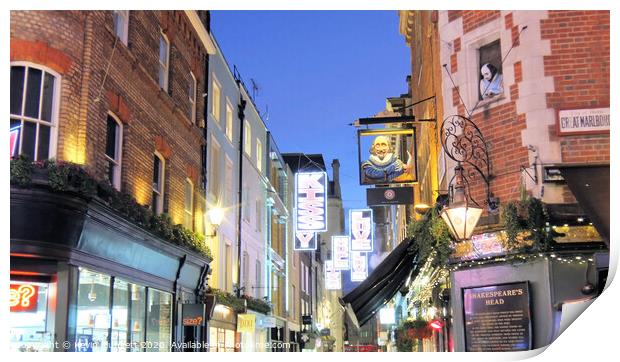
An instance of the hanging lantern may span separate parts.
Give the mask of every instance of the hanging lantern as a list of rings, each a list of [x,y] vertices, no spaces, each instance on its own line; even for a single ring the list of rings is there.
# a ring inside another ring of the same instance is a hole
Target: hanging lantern
[[[455,175],[456,179],[455,190],[452,202],[441,211],[441,216],[446,223],[453,237],[458,241],[466,240],[470,238],[477,224],[482,213],[482,208],[471,206],[465,194],[462,178],[463,167],[459,164],[455,169]]]

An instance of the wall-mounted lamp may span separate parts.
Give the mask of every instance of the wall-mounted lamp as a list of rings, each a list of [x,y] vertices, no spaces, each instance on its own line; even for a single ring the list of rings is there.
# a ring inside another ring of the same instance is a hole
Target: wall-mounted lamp
[[[209,210],[207,214],[209,218],[210,223],[212,226],[212,234],[205,236],[211,237],[215,237],[217,234],[217,229],[223,220],[224,216],[224,211],[223,209],[218,207],[214,207]]]
[[[441,216],[448,226],[453,237],[459,242],[470,238],[482,214],[483,208],[471,196],[468,191],[470,181],[479,176],[486,187],[486,202],[487,210],[491,213],[497,212],[499,200],[493,196],[490,190],[490,183],[492,178],[490,170],[490,160],[486,142],[479,128],[468,118],[458,115],[452,115],[445,119],[441,127],[441,141],[445,154],[456,162],[455,174],[450,182],[450,189],[454,190],[448,205],[441,211]],[[463,166],[467,166],[467,172]],[[455,181],[453,187],[451,182]]]

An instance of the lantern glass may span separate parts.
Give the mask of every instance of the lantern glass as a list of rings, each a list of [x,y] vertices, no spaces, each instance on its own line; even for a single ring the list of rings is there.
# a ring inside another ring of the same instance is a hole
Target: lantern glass
[[[221,223],[223,219],[224,215],[224,211],[222,208],[216,207],[209,210],[208,213],[210,221],[211,224],[215,226],[219,226]]]
[[[456,240],[460,241],[465,240],[470,238],[483,210],[480,208],[468,206],[466,203],[459,203],[454,205],[447,207],[441,212],[441,216],[448,226],[451,233],[455,238]]]

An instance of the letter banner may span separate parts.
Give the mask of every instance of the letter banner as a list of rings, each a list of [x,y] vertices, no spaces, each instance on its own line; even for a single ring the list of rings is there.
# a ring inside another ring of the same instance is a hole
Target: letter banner
[[[351,209],[349,217],[350,225],[351,251],[372,252],[373,250],[373,213],[371,209]]]
[[[314,232],[327,232],[327,172],[306,172],[295,174],[295,208],[294,212],[295,228],[296,232],[303,232],[307,233]]]
[[[334,270],[350,270],[350,238],[347,236],[332,236],[332,258]]]
[[[342,289],[341,278],[341,272],[334,270],[333,264],[333,260],[326,260],[324,264],[325,270],[325,288],[328,290],[338,290]]]
[[[313,251],[317,249],[317,242],[316,233],[312,232],[304,232],[297,231],[295,234],[294,251]]]
[[[365,280],[368,274],[368,270],[367,253],[353,252],[351,254],[351,281],[356,282]]]
[[[238,314],[237,317],[237,332],[243,332],[254,333],[256,328],[256,315],[252,314]]]

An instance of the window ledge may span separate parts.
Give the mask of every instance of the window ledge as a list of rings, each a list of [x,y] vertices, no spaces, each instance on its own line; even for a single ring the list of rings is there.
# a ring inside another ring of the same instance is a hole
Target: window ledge
[[[504,93],[495,97],[488,99],[479,101],[479,102],[476,107],[476,110],[471,113],[475,113],[478,111],[482,109],[487,109],[491,107],[492,106],[496,106],[503,102],[503,101],[507,99]]]

